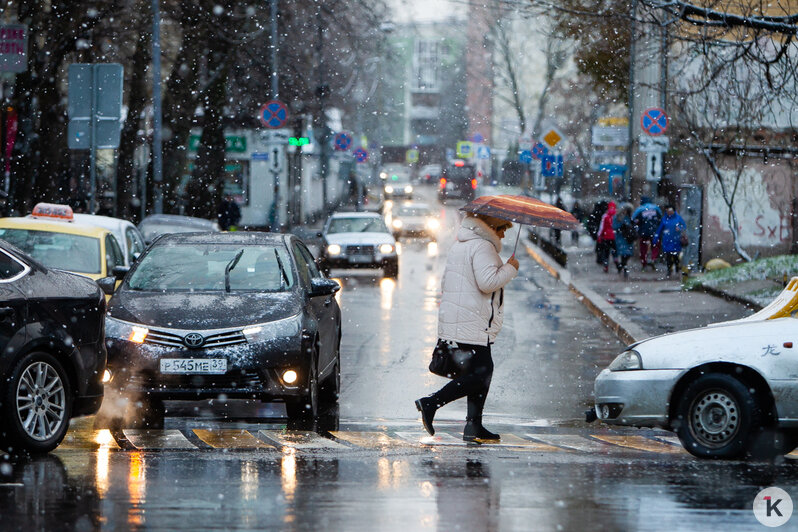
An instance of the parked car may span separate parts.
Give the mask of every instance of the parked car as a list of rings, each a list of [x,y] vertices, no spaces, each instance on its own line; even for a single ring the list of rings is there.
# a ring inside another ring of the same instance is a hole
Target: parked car
[[[442,172],[442,167],[439,163],[422,166],[419,172],[419,180],[424,183],[432,183],[436,184],[439,182]]]
[[[136,226],[130,221],[118,218],[97,215],[77,213],[73,215],[76,222],[81,224],[104,228],[112,232],[121,248],[124,259],[124,265],[128,267],[142,254],[145,248],[144,237]]]
[[[427,237],[435,241],[440,226],[440,222],[437,216],[427,204],[408,202],[399,205],[395,207],[391,215],[391,229],[394,236],[397,240],[403,236]]]
[[[147,246],[160,235],[171,233],[200,232],[220,232],[221,230],[217,222],[213,220],[209,220],[201,218],[180,215],[160,214],[156,214],[145,217],[140,223],[138,227],[144,237]]]
[[[476,168],[472,165],[466,163],[461,160],[457,160],[445,167],[441,175],[439,183],[438,200],[443,201],[453,198],[464,199],[462,200],[470,201],[474,199],[478,183],[477,178]]]
[[[82,275],[98,281],[113,276],[115,267],[125,267],[125,257],[120,246],[112,232],[104,228],[76,222],[71,208],[66,205],[39,203],[34,208],[31,215],[23,217],[0,218],[0,238],[10,243],[23,251],[48,268],[59,269]]]
[[[788,311],[774,314],[775,319],[765,319],[761,315],[647,339],[630,346],[599,374],[595,382],[595,410],[599,419],[607,424],[643,427],[660,427],[674,431],[687,451],[698,457],[732,459],[748,455],[763,456],[789,452],[798,445],[798,360],[794,352],[798,347],[798,319],[792,317],[798,298],[798,276],[790,284],[792,306]]]
[[[396,278],[399,270],[397,249],[395,239],[387,227],[382,216],[377,213],[365,212],[339,212],[333,214],[327,221],[321,234],[323,240],[320,255],[320,264],[323,270],[328,272],[333,268],[382,268],[385,277]]]
[[[193,400],[223,396],[284,402],[290,419],[318,415],[322,408],[336,403],[340,386],[340,364],[341,312],[334,295],[341,287],[321,273],[305,244],[294,235],[250,232],[167,234],[155,241],[135,264],[110,300],[106,325],[108,364],[113,388],[141,399],[144,405],[140,412],[149,427],[163,423],[164,400]]]
[[[0,371],[0,448],[36,452],[48,452],[56,448],[65,436],[71,418],[97,413],[103,398],[103,380],[106,368],[106,352],[103,336],[105,300],[97,284],[85,277],[48,268],[16,248],[0,240]]]

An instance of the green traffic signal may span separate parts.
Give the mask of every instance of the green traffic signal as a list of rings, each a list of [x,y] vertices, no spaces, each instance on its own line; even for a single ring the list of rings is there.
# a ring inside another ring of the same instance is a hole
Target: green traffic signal
[[[309,138],[305,137],[290,137],[289,140],[289,145],[294,146],[301,146],[308,145],[309,143]]]

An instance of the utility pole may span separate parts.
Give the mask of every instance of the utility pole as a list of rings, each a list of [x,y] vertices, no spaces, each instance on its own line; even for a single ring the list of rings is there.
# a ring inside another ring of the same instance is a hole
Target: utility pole
[[[319,99],[320,143],[320,172],[322,184],[322,202],[323,210],[325,217],[328,206],[328,199],[327,182],[329,162],[329,157],[328,146],[329,142],[326,117],[326,111],[325,100],[329,89],[325,82],[324,62],[323,53],[323,6],[319,5],[317,16],[317,40],[318,70],[318,80],[317,95]]]
[[[637,26],[636,19],[638,4],[638,0],[634,0],[632,7],[632,19],[630,45],[629,87],[628,104],[629,117],[628,124],[629,129],[626,160],[626,174],[630,191],[633,177],[633,150],[635,139],[634,140],[635,92],[635,81]]]
[[[161,60],[160,27],[159,0],[152,0],[153,24],[152,38],[153,42],[153,128],[152,154],[154,194],[153,200],[154,213],[159,214],[163,213],[162,168],[162,111],[161,88]]]
[[[271,95],[273,100],[279,100],[278,66],[278,46],[277,42],[278,36],[278,27],[277,23],[278,9],[277,0],[270,0],[270,37],[271,59]]]

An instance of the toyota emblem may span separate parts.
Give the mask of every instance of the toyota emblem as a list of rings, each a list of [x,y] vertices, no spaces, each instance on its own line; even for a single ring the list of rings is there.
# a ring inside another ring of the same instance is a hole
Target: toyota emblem
[[[200,347],[204,344],[205,340],[202,334],[193,332],[186,335],[183,339],[185,345],[190,348],[196,348]]]

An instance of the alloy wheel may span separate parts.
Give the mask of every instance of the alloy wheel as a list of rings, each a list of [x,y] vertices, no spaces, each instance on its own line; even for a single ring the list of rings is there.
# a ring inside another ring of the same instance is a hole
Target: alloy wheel
[[[66,419],[66,395],[63,381],[57,370],[46,362],[38,361],[28,365],[22,372],[16,390],[16,410],[21,426],[27,435],[37,441],[46,441],[58,433]]]

